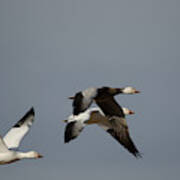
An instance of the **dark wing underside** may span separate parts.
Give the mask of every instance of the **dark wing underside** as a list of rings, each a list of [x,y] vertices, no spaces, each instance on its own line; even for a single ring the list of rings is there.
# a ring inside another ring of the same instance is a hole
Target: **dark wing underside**
[[[67,143],[74,139],[80,134],[84,127],[82,123],[75,121],[73,122],[71,122],[66,125],[64,138],[64,142]]]
[[[82,93],[83,92],[80,92],[76,93],[76,94],[74,98],[73,105],[72,103],[73,107],[73,114],[76,115],[77,115],[87,110],[92,103],[93,99],[92,97],[89,97],[89,100],[88,98],[83,96]]]
[[[95,98],[96,105],[97,104],[99,106],[106,116],[114,116],[125,117],[125,116],[121,107],[115,100],[113,96],[109,96],[102,98],[97,98],[99,97]]]
[[[29,119],[32,115],[32,118],[35,114],[33,106],[17,123],[12,127],[21,127],[21,125],[25,123],[25,121],[29,120]],[[31,120],[34,121],[34,119]]]
[[[81,92],[77,93],[76,94],[74,100],[72,106],[73,104],[73,113],[74,115],[78,115],[79,113],[83,112],[82,105],[83,96]]]
[[[115,117],[116,116],[112,117],[111,116],[110,120],[112,127],[106,131],[113,137],[122,145],[131,153],[136,157],[141,157],[141,155],[133,142],[129,134],[128,127],[126,123],[126,122],[125,118]]]

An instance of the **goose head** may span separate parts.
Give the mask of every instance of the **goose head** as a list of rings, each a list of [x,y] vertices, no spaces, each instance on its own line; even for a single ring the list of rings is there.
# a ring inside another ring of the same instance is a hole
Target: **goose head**
[[[125,115],[130,115],[135,114],[135,112],[127,108],[123,107],[122,106],[123,112]]]
[[[30,152],[23,153],[25,158],[33,158],[36,159],[44,157],[39,153],[35,151],[28,151]]]
[[[127,94],[136,94],[141,92],[132,87],[128,86],[129,87],[126,87],[122,89],[122,93]]]

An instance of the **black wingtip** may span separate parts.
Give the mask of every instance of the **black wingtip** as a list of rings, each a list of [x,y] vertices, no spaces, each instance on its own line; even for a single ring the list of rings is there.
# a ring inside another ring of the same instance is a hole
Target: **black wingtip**
[[[66,144],[70,142],[70,141],[75,139],[77,137],[75,136],[70,138],[65,137],[64,140],[65,145]]]
[[[72,129],[75,123],[76,122],[71,122],[67,124],[65,130],[64,139],[64,143],[68,143],[75,138],[77,137],[73,135]]]
[[[133,153],[133,155],[138,159],[143,158],[142,154],[139,152]]]
[[[128,138],[126,142],[125,141],[121,141],[121,140],[116,132],[112,129],[108,129],[107,132],[111,135],[122,145],[135,157],[138,158],[136,159],[142,158],[142,154],[140,153],[131,139],[129,135],[127,136]]]
[[[68,143],[75,138],[75,137],[70,136],[72,137],[65,135],[64,139],[64,143],[67,144]]]
[[[139,159],[143,158],[143,154],[139,152],[137,152],[133,155],[138,159]]]
[[[64,143],[66,144],[70,142],[71,141],[65,138],[64,139]]]
[[[132,145],[130,149],[129,147],[128,151],[131,153],[138,159],[142,158],[142,153],[140,152],[139,151],[136,147],[132,141],[132,144],[130,145]]]
[[[26,113],[29,114],[35,115],[35,112],[34,107],[30,107],[32,108]]]
[[[70,139],[68,135],[67,137],[67,132],[65,130],[64,141],[65,145],[66,144],[70,142],[71,138]]]
[[[35,112],[33,107],[31,107],[31,108],[18,122],[12,127],[19,127],[25,122],[23,121],[27,121],[25,120],[30,116],[35,116]]]
[[[134,157],[138,159],[142,158],[142,155],[138,150],[134,144],[133,142],[132,146],[131,146],[128,148],[127,149]],[[131,148],[130,149],[130,147],[131,147]]]

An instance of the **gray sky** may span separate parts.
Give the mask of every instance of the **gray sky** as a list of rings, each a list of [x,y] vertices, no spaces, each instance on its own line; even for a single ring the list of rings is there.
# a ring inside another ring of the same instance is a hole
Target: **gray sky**
[[[15,122],[21,118],[30,107],[34,106],[36,113],[36,120],[30,132],[21,145],[20,149],[24,151],[33,149],[45,155],[44,159],[36,160],[25,160],[6,166],[0,166],[0,173],[3,180],[35,179],[42,180],[76,179],[83,180],[101,179],[106,180],[119,178],[126,180],[133,179],[146,180],[159,179],[169,179],[176,180],[180,175],[180,146],[179,142],[180,136],[178,132],[180,124],[179,96],[180,88],[179,78],[180,74],[180,34],[180,8],[178,0],[120,0],[90,0],[9,0],[0,0],[0,80],[1,84],[0,97],[0,134],[3,135]],[[116,98],[121,105],[128,107],[136,112],[136,115],[127,118],[131,134],[136,145],[144,155],[143,159],[137,160],[101,129],[95,126],[86,128],[79,138],[66,145],[63,144],[64,124],[60,121],[67,117],[72,111],[71,104],[67,97],[82,89],[92,86],[104,86],[104,85],[116,87],[133,86],[142,91],[139,95],[130,96],[121,95]]]

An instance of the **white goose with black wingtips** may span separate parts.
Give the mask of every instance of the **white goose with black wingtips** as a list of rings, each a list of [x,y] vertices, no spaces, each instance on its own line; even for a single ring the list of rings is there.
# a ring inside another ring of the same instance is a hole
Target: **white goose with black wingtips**
[[[7,133],[3,139],[0,135],[0,164],[7,164],[12,163],[19,160],[24,159],[33,159],[42,158],[43,156],[37,152],[33,151],[25,152],[23,152],[12,150],[12,148],[18,148],[21,142],[24,137],[28,132],[34,121],[34,119],[35,113],[33,108],[31,108],[24,116],[24,117],[15,124]]]

